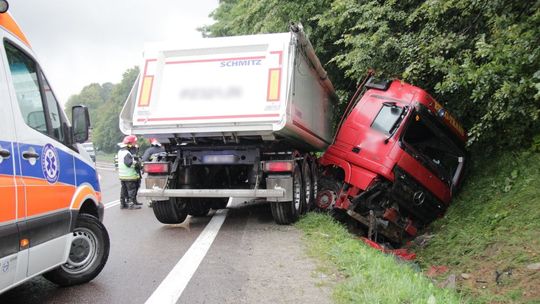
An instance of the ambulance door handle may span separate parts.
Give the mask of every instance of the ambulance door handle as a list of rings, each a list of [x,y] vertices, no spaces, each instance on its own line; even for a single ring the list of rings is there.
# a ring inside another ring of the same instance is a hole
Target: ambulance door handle
[[[37,152],[29,151],[23,151],[22,156],[24,159],[28,159],[27,160],[32,158],[37,159],[39,158],[39,154],[35,153]]]
[[[11,155],[10,151],[5,149],[0,148],[0,157],[7,158]]]

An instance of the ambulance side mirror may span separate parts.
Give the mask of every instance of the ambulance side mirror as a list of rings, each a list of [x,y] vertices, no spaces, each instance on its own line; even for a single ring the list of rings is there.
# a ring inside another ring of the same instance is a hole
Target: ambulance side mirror
[[[87,141],[89,136],[90,121],[88,109],[87,107],[80,105],[72,107],[72,121],[73,139],[75,143],[83,143]]]

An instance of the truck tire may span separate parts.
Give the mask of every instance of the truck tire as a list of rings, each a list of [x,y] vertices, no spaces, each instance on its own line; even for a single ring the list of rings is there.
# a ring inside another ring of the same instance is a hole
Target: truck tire
[[[158,201],[154,201],[152,210],[153,210],[155,216],[158,221],[164,224],[178,224],[183,222],[187,218],[187,213],[182,210],[184,208],[179,208],[177,200],[179,201],[179,199],[169,199],[171,200]]]
[[[295,166],[293,173],[293,187],[292,191],[293,197],[293,201],[289,202],[271,202],[271,210],[274,220],[277,224],[284,225],[292,224],[298,220],[301,212],[303,196],[304,195],[301,170],[297,163]]]
[[[318,169],[317,159],[314,158],[311,162],[311,171],[312,181],[311,179],[312,187],[312,194],[313,200],[311,205],[311,209],[307,210],[310,211],[315,210],[316,208],[316,202],[318,191],[318,182],[319,174]]]
[[[303,196],[301,214],[304,214],[309,211],[313,209],[314,200],[313,191],[313,184],[311,168],[310,158],[309,154],[306,154],[302,163],[302,189],[304,194]]]
[[[226,208],[229,201],[229,198],[213,198],[209,200],[210,202],[211,209],[215,209],[216,210],[221,209],[225,209]]]
[[[105,265],[109,256],[110,242],[108,233],[104,225],[100,222],[98,218],[88,214],[80,214],[77,219],[76,225],[73,234],[74,237],[71,244],[71,248],[67,262],[59,267],[48,272],[43,275],[47,280],[61,286],[70,286],[88,282],[95,278],[101,271]]]
[[[195,217],[202,217],[207,216],[210,210],[210,204],[206,201],[209,199],[205,198],[192,198],[188,201],[187,206],[187,212],[190,216]]]
[[[331,177],[326,176],[322,176],[318,181],[318,187],[315,205],[319,210],[327,210],[332,209],[338,197],[342,185]]]

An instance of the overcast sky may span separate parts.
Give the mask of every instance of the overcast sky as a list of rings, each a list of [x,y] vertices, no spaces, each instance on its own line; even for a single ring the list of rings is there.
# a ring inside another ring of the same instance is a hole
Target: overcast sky
[[[10,12],[28,38],[60,102],[64,104],[71,95],[79,93],[82,88],[90,83],[119,82],[125,69],[140,64],[144,42],[149,41],[171,40],[175,39],[188,42],[202,36],[195,29],[213,22],[208,16],[218,5],[219,0],[199,0],[195,1],[179,0],[97,0],[90,1],[75,0],[9,0]]]

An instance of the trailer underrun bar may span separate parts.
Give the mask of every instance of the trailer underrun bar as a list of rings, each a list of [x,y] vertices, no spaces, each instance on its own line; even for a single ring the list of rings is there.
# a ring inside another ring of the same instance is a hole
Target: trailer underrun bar
[[[163,190],[149,189],[140,189],[137,194],[142,197],[147,197],[165,199],[172,197],[196,197],[219,198],[227,197],[248,198],[280,198],[285,196],[285,189],[281,188],[277,188],[275,189],[256,189],[258,190],[250,189],[167,189]]]

